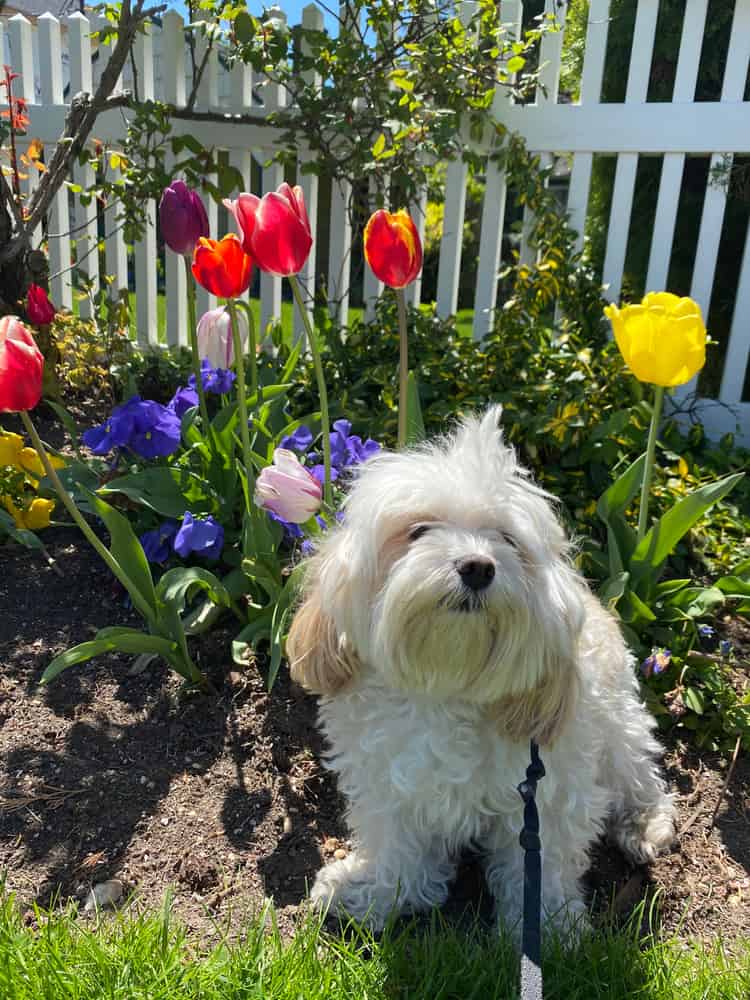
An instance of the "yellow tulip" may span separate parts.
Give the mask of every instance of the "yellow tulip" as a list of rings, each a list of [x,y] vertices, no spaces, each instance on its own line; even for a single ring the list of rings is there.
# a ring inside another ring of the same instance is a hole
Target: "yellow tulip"
[[[12,433],[0,433],[0,467],[5,466],[11,466],[15,468],[20,468],[20,456],[23,445],[23,440],[19,435]]]
[[[51,513],[55,506],[54,501],[42,498],[35,498],[23,513],[25,527],[32,531],[36,531],[49,526]]]
[[[705,364],[706,330],[699,305],[688,297],[681,298],[669,292],[648,293],[639,305],[626,305],[621,309],[613,304],[603,310],[611,322],[616,342],[624,359],[635,376],[641,381],[668,388],[687,383]]]
[[[35,448],[25,447],[20,451],[20,463],[26,471],[30,472],[39,477],[45,476],[45,470]],[[65,468],[65,462],[55,456],[49,455],[50,462],[54,468]]]
[[[13,517],[16,529],[25,527],[23,513],[13,502],[11,498],[7,496],[0,497],[0,502]]]

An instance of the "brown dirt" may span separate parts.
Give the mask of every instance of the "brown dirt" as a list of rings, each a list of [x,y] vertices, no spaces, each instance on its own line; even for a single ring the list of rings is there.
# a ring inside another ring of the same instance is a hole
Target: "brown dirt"
[[[72,668],[49,687],[39,688],[38,680],[52,656],[108,624],[134,622],[125,597],[76,531],[50,528],[44,539],[63,576],[56,575],[40,556],[13,546],[3,547],[0,580],[0,872],[6,870],[6,887],[25,901],[53,902],[85,897],[93,884],[117,877],[148,906],[156,907],[173,886],[176,911],[193,932],[210,934],[215,921],[246,913],[270,896],[278,907],[281,929],[289,934],[306,886],[322,862],[350,848],[335,785],[319,764],[321,743],[314,724],[315,701],[291,686],[283,669],[270,697],[258,667],[233,673],[227,653],[231,634],[217,630],[194,646],[198,662],[228,675],[219,695],[179,700],[177,681],[161,666],[130,677],[128,658],[112,654]],[[602,910],[613,900],[616,913],[625,916],[644,895],[659,890],[663,929],[698,938],[730,937],[750,927],[750,763],[742,752],[713,829],[707,827],[726,775],[727,759],[719,754],[695,752],[676,742],[666,752],[667,775],[678,796],[680,839],[675,851],[648,869],[632,870],[616,850],[602,844],[595,852],[588,885]],[[469,863],[458,880],[452,910],[474,901],[485,917],[490,911],[475,864]]]

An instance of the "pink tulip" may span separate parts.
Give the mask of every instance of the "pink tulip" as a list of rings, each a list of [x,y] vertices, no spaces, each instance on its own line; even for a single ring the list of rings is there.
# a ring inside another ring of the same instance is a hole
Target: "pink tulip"
[[[242,237],[243,248],[253,259],[260,270],[279,276],[288,276],[299,273],[307,260],[313,242],[309,220],[301,187],[292,187],[283,182],[275,192],[270,192],[259,198],[253,194],[241,193],[235,201],[226,199],[223,204],[234,216]]]
[[[203,314],[197,325],[197,337],[199,357],[208,360],[213,368],[228,369],[233,364],[234,354],[230,315],[223,306]],[[241,344],[244,354],[249,336],[247,319],[243,312],[237,309],[237,317]]]
[[[319,510],[322,498],[322,486],[299,461],[296,455],[288,450],[279,448],[274,451],[273,465],[263,469],[257,479],[255,487],[255,501],[257,505],[287,522],[300,524],[305,522]]]

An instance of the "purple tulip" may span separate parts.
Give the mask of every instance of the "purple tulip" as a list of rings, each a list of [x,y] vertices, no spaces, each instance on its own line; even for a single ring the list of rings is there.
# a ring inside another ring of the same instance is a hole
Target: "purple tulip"
[[[162,234],[165,242],[173,252],[182,255],[192,254],[200,237],[209,237],[209,227],[207,214],[202,201],[197,193],[190,190],[182,180],[176,180],[164,190],[160,201],[159,212]]]

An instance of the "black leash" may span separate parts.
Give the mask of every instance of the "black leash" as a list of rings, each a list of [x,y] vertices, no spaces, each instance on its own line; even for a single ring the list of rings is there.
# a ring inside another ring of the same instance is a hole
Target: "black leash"
[[[520,1000],[543,1000],[543,988],[541,966],[541,842],[539,832],[539,818],[535,798],[537,783],[545,774],[545,768],[540,758],[538,744],[531,739],[530,747],[531,761],[526,773],[526,778],[517,788],[524,802],[524,823],[520,838],[520,844],[524,851],[524,885]]]

